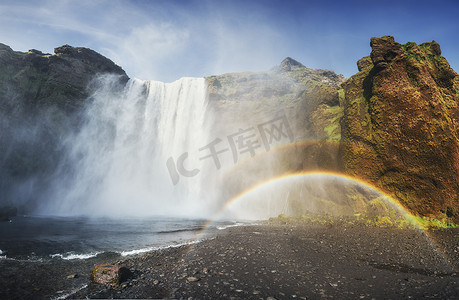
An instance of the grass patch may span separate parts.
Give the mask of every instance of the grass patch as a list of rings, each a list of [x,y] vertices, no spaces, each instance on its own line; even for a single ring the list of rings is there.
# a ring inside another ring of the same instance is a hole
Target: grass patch
[[[268,224],[285,225],[301,225],[312,224],[326,226],[330,227],[335,226],[353,226],[376,227],[380,227],[400,229],[413,229],[418,228],[417,223],[409,219],[391,216],[381,216],[373,217],[365,213],[357,213],[347,216],[335,216],[326,214],[310,213],[298,216],[287,216],[282,214],[277,217],[270,218],[267,222]]]
[[[438,230],[452,228],[459,228],[459,225],[449,221],[445,218],[441,220],[434,218],[415,216],[411,218],[407,217],[405,218],[393,215],[379,216],[373,216],[367,213],[358,212],[348,216],[335,216],[327,214],[313,213],[309,213],[298,216],[286,216],[285,214],[281,214],[277,217],[273,217],[266,221],[268,224],[285,225],[300,225],[313,224],[331,227],[332,226],[355,226],[378,227],[401,229],[414,229],[419,228],[426,230]]]

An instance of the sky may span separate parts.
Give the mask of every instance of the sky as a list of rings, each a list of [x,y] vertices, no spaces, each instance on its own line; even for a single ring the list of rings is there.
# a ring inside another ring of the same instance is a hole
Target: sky
[[[443,54],[455,70],[459,72],[459,1],[453,0],[383,1],[359,0],[323,1],[227,0],[149,0],[94,0],[90,1],[52,0],[34,1],[0,0],[0,42],[18,51],[36,49],[52,54],[54,48],[65,44],[90,48],[109,58],[122,67],[130,77],[171,82],[183,77],[199,77],[234,72],[267,70],[279,64],[287,55],[311,68],[330,69],[348,78],[357,72],[356,61],[370,53],[370,37],[392,35],[400,44],[410,41],[421,43],[435,40],[440,44]]]

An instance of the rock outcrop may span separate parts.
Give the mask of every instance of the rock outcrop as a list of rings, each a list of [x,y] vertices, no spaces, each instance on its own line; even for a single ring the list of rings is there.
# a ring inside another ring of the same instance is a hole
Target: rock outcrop
[[[414,43],[399,44],[390,36],[371,39],[372,52],[370,57],[365,57],[357,63],[360,72],[353,76],[343,84],[345,95],[344,112],[341,124],[341,160],[343,171],[368,181],[381,188],[397,199],[413,213],[431,217],[452,219],[458,222],[459,176],[459,77],[441,54],[440,46],[435,41],[418,45]]]

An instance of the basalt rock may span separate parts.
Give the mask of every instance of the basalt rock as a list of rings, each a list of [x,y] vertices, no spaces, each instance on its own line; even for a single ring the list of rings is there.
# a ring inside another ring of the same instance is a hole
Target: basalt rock
[[[345,96],[343,117],[341,123],[341,160],[343,171],[352,175],[370,182],[379,187],[398,200],[413,213],[438,218],[449,217],[457,222],[459,218],[459,130],[459,77],[441,54],[440,46],[435,41],[418,45],[414,43],[399,44],[390,36],[371,39],[372,52],[370,58],[366,57],[358,62],[359,72],[343,84]]]

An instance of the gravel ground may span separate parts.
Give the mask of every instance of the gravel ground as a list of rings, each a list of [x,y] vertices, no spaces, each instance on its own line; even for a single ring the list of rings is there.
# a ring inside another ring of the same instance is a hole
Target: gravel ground
[[[50,262],[25,262],[0,260],[0,299],[31,298],[121,298],[270,299],[312,299],[325,298],[350,299],[459,299],[459,279],[457,274],[459,266],[459,229],[454,229],[425,233],[421,231],[368,227],[304,225],[258,225],[230,228],[208,236],[204,241],[193,245],[166,249],[126,258],[113,254],[105,254],[91,259],[79,261],[64,261],[57,259]],[[133,277],[117,288],[110,288],[90,283],[89,277],[92,267],[98,263],[120,263],[133,271]]]

